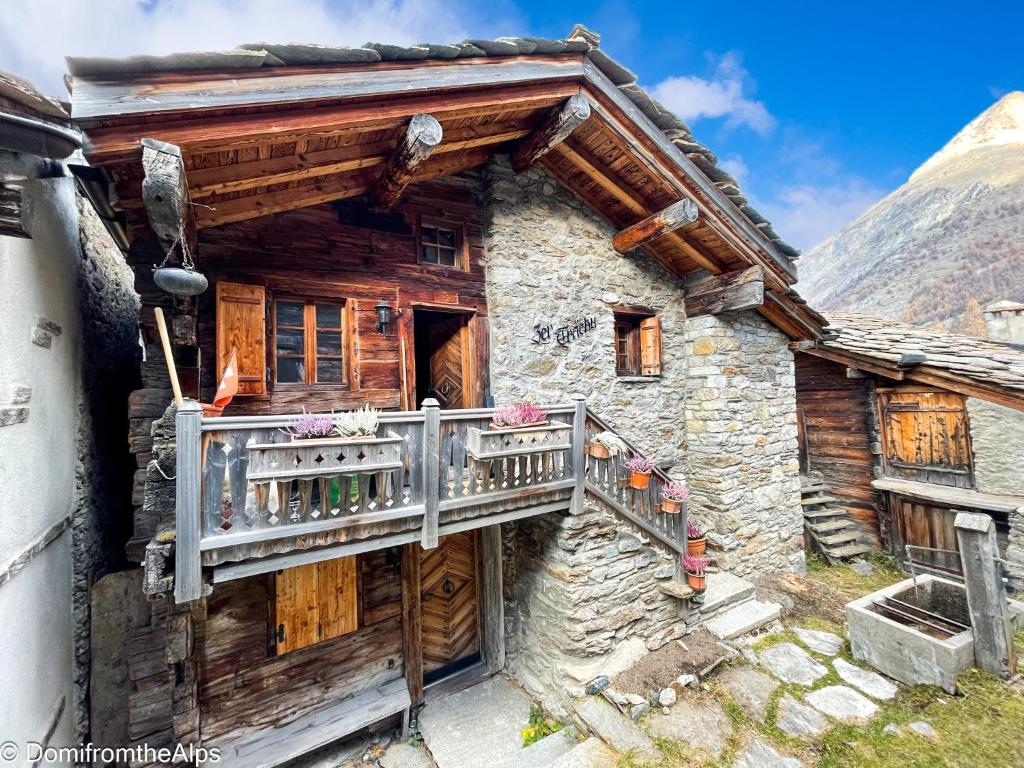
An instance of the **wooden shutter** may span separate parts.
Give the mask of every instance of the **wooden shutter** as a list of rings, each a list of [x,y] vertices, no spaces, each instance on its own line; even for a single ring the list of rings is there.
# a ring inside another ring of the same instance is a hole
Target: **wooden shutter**
[[[942,391],[911,390],[888,392],[881,395],[885,444],[886,469],[891,474],[917,480],[960,487],[973,487],[972,457],[965,398],[959,394]]]
[[[655,316],[641,320],[639,328],[640,342],[641,374],[654,376],[661,375],[662,370],[661,351],[661,338],[660,319]]]
[[[217,375],[219,380],[232,348],[236,348],[239,371],[238,396],[266,394],[266,375],[265,290],[262,286],[217,282],[216,335]]]
[[[275,648],[278,655],[358,630],[358,588],[356,555],[286,569],[278,572],[275,577],[272,628],[276,638]]]

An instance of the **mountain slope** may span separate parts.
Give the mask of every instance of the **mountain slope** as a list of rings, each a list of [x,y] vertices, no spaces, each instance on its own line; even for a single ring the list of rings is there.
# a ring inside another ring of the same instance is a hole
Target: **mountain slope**
[[[1024,92],[1010,93],[971,122],[943,148],[913,173],[908,182],[865,212],[851,224],[806,254],[800,264],[799,291],[819,310],[863,310],[878,316],[921,323],[939,322],[950,330],[964,330],[976,319],[977,307],[1001,299],[1024,299]]]

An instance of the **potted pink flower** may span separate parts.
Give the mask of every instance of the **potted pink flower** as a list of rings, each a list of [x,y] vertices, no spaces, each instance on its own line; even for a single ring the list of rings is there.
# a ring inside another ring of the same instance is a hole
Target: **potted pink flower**
[[[649,487],[651,475],[655,467],[655,463],[651,460],[639,455],[635,455],[626,462],[626,468],[630,473],[629,487],[638,490],[644,490]]]
[[[292,442],[307,440],[320,440],[335,436],[335,423],[333,415],[308,413],[304,409],[302,413],[291,418],[287,426],[281,430],[291,437]]]
[[[704,554],[706,547],[706,541],[704,533],[698,525],[692,522],[687,522],[687,551],[689,555],[700,556]]]
[[[495,408],[490,426],[495,429],[517,429],[543,426],[549,423],[548,412],[528,401],[523,401],[518,403]]]
[[[471,457],[477,460],[495,460],[542,453],[552,453],[571,449],[571,425],[550,418],[547,411],[527,401],[494,408],[487,430],[471,426],[466,430],[466,450]]]
[[[687,553],[682,555],[683,566],[687,576],[688,585],[696,592],[703,592],[706,588],[706,570],[710,562],[709,558],[701,556],[695,556]]]
[[[683,504],[689,496],[689,492],[684,483],[677,481],[673,481],[662,485],[661,492],[661,512],[668,514],[678,514],[681,510]]]

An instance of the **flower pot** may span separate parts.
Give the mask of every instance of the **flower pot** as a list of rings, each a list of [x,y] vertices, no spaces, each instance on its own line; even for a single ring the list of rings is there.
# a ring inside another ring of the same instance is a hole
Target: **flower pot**
[[[686,572],[688,586],[696,592],[703,592],[706,588],[706,574],[697,574],[689,572]]]
[[[571,447],[571,425],[555,420],[549,420],[537,425],[524,425],[516,428],[504,427],[484,430],[474,427],[467,427],[465,450],[475,460],[486,460],[497,459],[567,450]]]
[[[692,556],[698,556],[703,555],[706,549],[706,539],[702,537],[698,539],[687,539],[687,553]]]
[[[610,449],[604,444],[597,442],[592,442],[588,444],[588,452],[591,457],[599,459],[606,459],[610,457]]]
[[[644,490],[649,487],[651,476],[651,472],[647,472],[631,471],[629,484],[631,488],[638,490]]]
[[[674,500],[663,497],[661,501],[661,511],[666,514],[677,514],[681,511],[683,502],[678,500]]]
[[[521,424],[512,426],[512,425],[505,426],[497,425],[493,421],[489,423],[490,430],[514,430],[534,428],[548,425],[551,420],[546,419],[539,421]]]

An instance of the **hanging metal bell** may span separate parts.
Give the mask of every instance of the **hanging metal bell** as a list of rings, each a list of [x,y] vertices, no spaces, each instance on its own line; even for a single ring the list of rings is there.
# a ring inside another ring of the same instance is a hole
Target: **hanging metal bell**
[[[159,288],[171,294],[189,296],[201,294],[208,288],[208,280],[204,275],[196,271],[178,267],[159,267],[154,270],[153,275],[154,281]]]

